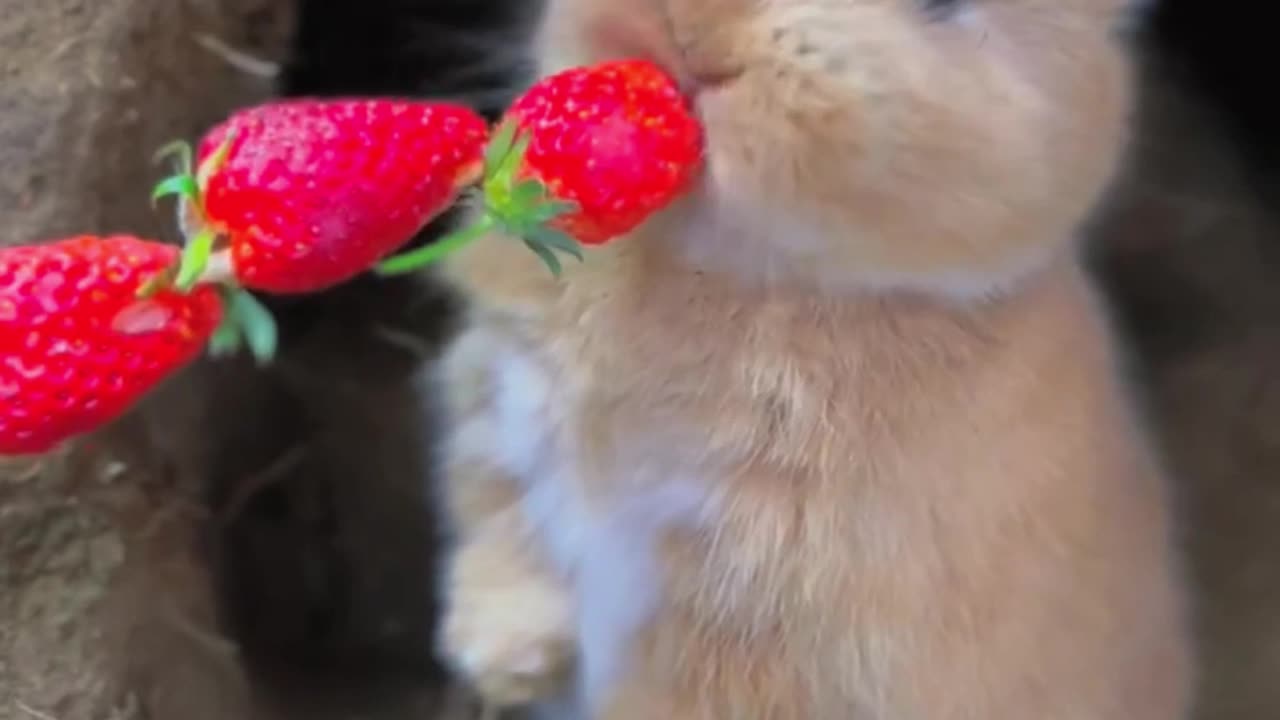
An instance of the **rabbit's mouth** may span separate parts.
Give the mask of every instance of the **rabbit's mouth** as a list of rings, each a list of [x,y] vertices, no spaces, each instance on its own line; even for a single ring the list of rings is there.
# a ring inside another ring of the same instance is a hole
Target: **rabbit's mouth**
[[[708,67],[689,72],[691,86],[685,89],[694,95],[704,91],[721,89],[732,84],[745,73],[745,69],[740,67],[724,67],[720,68]]]

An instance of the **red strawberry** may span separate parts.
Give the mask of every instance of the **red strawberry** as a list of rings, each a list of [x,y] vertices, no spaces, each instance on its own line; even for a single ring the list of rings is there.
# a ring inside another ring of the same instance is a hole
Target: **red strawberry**
[[[577,244],[598,245],[629,232],[686,190],[703,163],[703,129],[675,80],[655,64],[642,60],[621,60],[561,72],[541,80],[515,101],[488,147],[484,184],[486,211],[479,224],[428,248],[387,261],[380,269],[388,273],[406,271],[433,259],[495,226],[519,236],[557,272],[560,265],[550,250],[557,249],[581,257]]]
[[[241,110],[211,130],[197,147],[198,174],[192,178],[189,156],[182,174],[159,185],[157,195],[182,193],[190,204],[184,209],[190,246],[178,284],[186,288],[207,268],[206,279],[232,279],[247,288],[278,293],[315,292],[351,279],[406,242],[480,176],[488,129],[483,118],[466,107],[444,103],[381,99],[289,99]],[[209,258],[210,249],[226,247]]]
[[[200,353],[222,319],[222,301],[214,288],[200,286],[188,295],[164,290],[140,301],[136,294],[143,282],[177,260],[176,247],[122,235],[99,237],[85,235],[40,245],[12,247],[0,250],[0,394],[0,455],[42,453],[71,437],[113,421],[150,390]]]
[[[626,60],[564,71],[539,82],[517,100],[506,114],[530,139],[518,176],[539,179],[556,199],[577,203],[578,210],[556,218],[554,224],[585,244],[600,244],[631,230],[682,192],[700,165],[702,154],[701,125],[689,108],[676,82],[654,63],[638,60]]]

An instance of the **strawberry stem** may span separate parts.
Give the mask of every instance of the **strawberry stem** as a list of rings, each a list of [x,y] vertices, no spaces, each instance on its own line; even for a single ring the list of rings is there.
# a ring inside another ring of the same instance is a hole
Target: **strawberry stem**
[[[494,218],[486,211],[476,222],[446,235],[430,245],[393,257],[378,264],[376,268],[377,273],[386,276],[398,275],[412,272],[437,261],[498,228]]]
[[[446,235],[431,245],[384,260],[374,268],[379,275],[388,276],[409,273],[441,259],[491,232],[500,231],[518,238],[543,261],[554,275],[559,276],[563,268],[555,251],[570,255],[581,261],[585,258],[580,245],[575,238],[551,226],[552,221],[579,208],[575,203],[556,199],[545,184],[539,180],[523,176],[524,162],[531,140],[529,133],[521,133],[515,120],[507,119],[498,126],[487,145],[484,158],[482,190],[485,201],[484,212],[475,223]]]

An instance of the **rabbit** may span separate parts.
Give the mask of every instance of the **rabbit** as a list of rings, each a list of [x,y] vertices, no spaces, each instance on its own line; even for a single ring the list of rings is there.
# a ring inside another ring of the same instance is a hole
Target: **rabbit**
[[[1133,102],[1131,54],[1121,32],[1134,7],[1116,0],[551,0],[538,36],[540,73],[622,57],[652,58],[680,80],[706,130],[705,169],[689,192],[634,230],[554,274],[509,237],[488,236],[442,263],[440,275],[466,299],[463,326],[424,380],[439,393],[449,427],[441,449],[441,504],[449,533],[438,653],[491,706],[545,718],[617,720],[1168,720],[1185,718],[1196,684],[1184,573],[1167,479],[1130,389],[1105,307],[1080,263],[1077,236],[1122,166]]]

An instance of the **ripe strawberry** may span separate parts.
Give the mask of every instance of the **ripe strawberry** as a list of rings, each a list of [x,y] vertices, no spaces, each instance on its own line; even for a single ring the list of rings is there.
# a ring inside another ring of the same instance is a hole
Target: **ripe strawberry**
[[[176,260],[176,247],[123,235],[100,237],[84,235],[39,245],[10,247],[0,251],[0,396],[0,455],[42,453],[69,438],[114,420],[159,383],[198,355],[223,318],[223,302],[214,288],[200,286],[188,295],[164,290],[142,300],[136,296],[141,283]]]
[[[643,60],[621,60],[559,72],[535,84],[512,105],[488,146],[484,187],[486,209],[478,225],[416,252],[391,259],[379,267],[385,273],[403,272],[433,260],[495,226],[522,238],[556,273],[560,269],[552,248],[581,257],[577,244],[598,245],[631,231],[686,190],[703,163],[703,130],[674,79],[653,63]]]
[[[647,61],[626,60],[564,71],[536,84],[513,104],[506,116],[530,136],[518,177],[538,179],[556,199],[577,203],[579,209],[556,218],[554,224],[585,244],[600,244],[629,231],[684,191],[702,159],[701,123],[693,116],[677,84],[661,68]]]
[[[466,107],[444,103],[375,99],[289,99],[238,111],[205,135],[197,150],[198,172],[192,176],[190,150],[185,150],[183,173],[159,185],[155,195],[180,194],[187,200],[181,211],[190,243],[178,281],[179,287],[189,287],[203,271],[206,279],[233,280],[247,288],[276,293],[315,292],[351,279],[406,242],[480,176],[488,130],[485,119]]]

